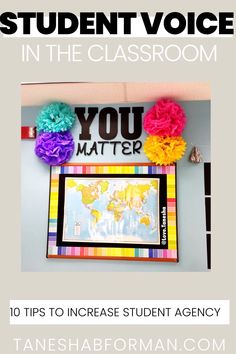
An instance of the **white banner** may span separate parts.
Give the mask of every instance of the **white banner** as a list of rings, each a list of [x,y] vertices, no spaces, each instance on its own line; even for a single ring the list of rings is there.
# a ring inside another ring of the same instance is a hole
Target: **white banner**
[[[13,325],[229,325],[230,319],[229,300],[10,300],[10,324]]]

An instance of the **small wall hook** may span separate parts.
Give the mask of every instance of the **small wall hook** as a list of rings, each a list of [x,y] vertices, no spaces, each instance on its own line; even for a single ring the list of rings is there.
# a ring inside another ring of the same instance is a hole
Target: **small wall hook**
[[[193,163],[196,163],[197,164],[202,162],[203,160],[201,152],[199,148],[195,146],[194,146],[191,151],[190,155],[189,156],[189,161]]]

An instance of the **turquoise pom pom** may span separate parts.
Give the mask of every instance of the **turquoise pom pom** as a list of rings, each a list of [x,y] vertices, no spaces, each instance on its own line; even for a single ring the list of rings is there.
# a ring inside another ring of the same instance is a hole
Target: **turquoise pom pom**
[[[40,132],[61,132],[69,130],[72,126],[75,120],[76,115],[72,110],[70,106],[64,103],[60,102],[56,102],[48,105],[43,108],[39,114],[36,121],[37,130],[40,134]]]

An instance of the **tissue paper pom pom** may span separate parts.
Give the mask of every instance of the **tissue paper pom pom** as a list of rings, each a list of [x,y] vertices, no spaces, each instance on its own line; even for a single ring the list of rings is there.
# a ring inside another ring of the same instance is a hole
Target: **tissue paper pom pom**
[[[144,151],[146,155],[150,160],[158,165],[169,165],[182,158],[186,149],[186,143],[181,136],[177,137],[166,137],[148,136],[144,144]]]
[[[61,132],[69,130],[72,126],[74,122],[76,116],[69,105],[60,102],[56,102],[48,105],[43,108],[39,114],[36,121],[37,131],[40,132]]]
[[[42,133],[38,136],[36,140],[35,153],[43,162],[49,165],[59,165],[64,163],[68,161],[71,157],[73,153],[74,149],[74,143],[73,138],[70,132],[64,132],[60,133]]]
[[[186,124],[186,117],[185,113],[183,109],[180,105],[173,101],[169,99],[160,99],[146,114],[144,120],[144,130],[151,135],[160,136],[179,136],[183,131]]]

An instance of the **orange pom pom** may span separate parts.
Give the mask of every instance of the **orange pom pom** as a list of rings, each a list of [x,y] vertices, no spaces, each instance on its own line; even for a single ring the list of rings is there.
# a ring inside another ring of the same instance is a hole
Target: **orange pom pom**
[[[150,160],[158,165],[170,165],[182,158],[185,152],[186,148],[186,143],[181,136],[175,137],[148,136],[144,144],[144,151],[146,155]]]

